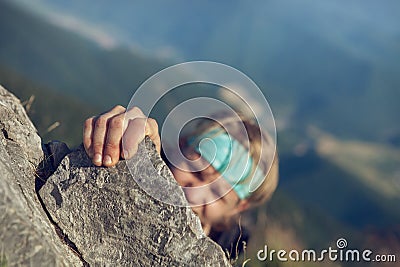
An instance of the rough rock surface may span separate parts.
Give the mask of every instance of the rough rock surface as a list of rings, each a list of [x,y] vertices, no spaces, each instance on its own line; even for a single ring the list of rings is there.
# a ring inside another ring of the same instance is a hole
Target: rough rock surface
[[[198,219],[188,207],[180,207],[163,203],[150,196],[137,185],[136,178],[163,179],[169,183],[175,183],[174,179],[148,139],[142,143],[137,154],[132,160],[134,168],[128,169],[124,161],[112,168],[95,167],[91,163],[82,147],[70,152],[64,144],[56,142],[41,146],[40,139],[18,100],[4,89],[0,88],[0,258],[6,256],[8,266],[28,265],[33,266],[218,266],[228,266],[229,264],[221,248],[203,233]],[[183,191],[169,192],[184,200]],[[143,157],[148,157],[151,161],[143,161]]]
[[[44,210],[35,191],[35,182],[38,178],[36,171],[37,166],[41,165],[44,155],[41,145],[41,140],[18,99],[0,86],[0,262],[9,266],[82,266],[82,262],[64,242],[59,237],[55,229]]]

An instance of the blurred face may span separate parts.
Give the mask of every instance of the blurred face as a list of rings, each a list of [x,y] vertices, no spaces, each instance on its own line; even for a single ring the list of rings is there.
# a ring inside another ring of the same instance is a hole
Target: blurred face
[[[208,162],[201,158],[199,154],[195,152],[192,148],[188,148],[183,151],[183,153],[189,160],[193,161],[189,163],[185,162],[180,164],[177,168],[172,166],[171,170],[176,180],[183,188],[187,199],[193,210],[200,218],[204,230],[207,234],[212,226],[217,224],[225,219],[230,217],[240,211],[240,200],[235,191],[231,190],[231,186]],[[192,171],[200,169],[202,171]]]

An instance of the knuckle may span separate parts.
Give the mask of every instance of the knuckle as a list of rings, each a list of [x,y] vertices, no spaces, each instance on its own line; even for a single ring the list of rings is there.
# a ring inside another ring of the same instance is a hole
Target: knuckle
[[[119,150],[119,144],[118,144],[111,142],[107,142],[105,145],[105,149],[107,152],[111,152]]]
[[[132,120],[131,118],[131,123],[137,126],[142,125],[144,126],[145,122],[146,121],[142,118],[133,118]]]
[[[138,114],[143,115],[143,113],[141,109],[139,107],[135,106],[131,109],[133,113],[137,113]]]
[[[147,120],[151,127],[154,127],[155,130],[158,130],[158,124],[156,120],[152,118],[148,118]]]
[[[156,119],[151,118],[147,118],[147,121],[150,122],[148,123],[154,125],[158,123],[154,120]]]
[[[106,116],[102,115],[100,116],[96,119],[95,126],[98,127],[105,127],[108,120],[108,118]]]
[[[109,123],[112,128],[122,128],[124,120],[122,117],[115,117],[111,119]]]
[[[117,105],[111,110],[116,111],[124,112],[125,111],[125,107],[124,107],[121,105]]]
[[[93,144],[93,149],[95,153],[98,152],[102,152],[103,148],[103,143],[97,142]]]

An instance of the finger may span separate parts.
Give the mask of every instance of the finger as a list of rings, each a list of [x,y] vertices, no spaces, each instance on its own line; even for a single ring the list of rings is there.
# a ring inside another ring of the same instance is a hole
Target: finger
[[[103,114],[96,118],[95,117],[94,128],[92,138],[92,147],[93,155],[92,159],[93,163],[97,166],[101,166],[103,161],[103,149],[106,135],[108,120],[116,115],[123,113],[126,109],[121,106],[117,106],[110,110],[110,111]]]
[[[126,159],[132,158],[136,153],[138,148],[138,144],[144,139],[145,134],[145,130],[146,118],[136,118],[129,121],[127,128],[123,135],[122,141],[123,147],[122,155],[121,156]]]
[[[122,144],[122,149],[120,153],[121,157],[127,159],[131,158],[135,154],[137,150],[137,146],[144,138],[144,126],[143,121],[146,117],[140,108],[134,106],[125,112],[123,127],[123,135],[127,139],[123,139]],[[140,119],[136,121],[135,119]],[[125,150],[125,155],[124,153]]]
[[[158,130],[158,126],[157,121],[151,118],[149,118],[146,120],[145,131],[145,135],[149,136],[153,143],[155,144],[157,152],[160,154],[161,146],[160,136]]]
[[[84,122],[83,137],[83,142],[85,150],[89,157],[91,158],[93,157],[92,144],[93,127],[94,121],[94,117],[90,117]]]
[[[146,117],[143,113],[141,109],[135,106],[131,108],[125,112],[124,123],[123,128],[123,132],[125,132],[129,124],[129,121],[134,119],[137,118],[146,118]]]
[[[108,129],[106,135],[106,140],[104,146],[103,155],[104,153],[103,161],[103,165],[108,167],[113,166],[119,161],[122,136],[123,136],[123,127],[125,114],[124,113],[115,116],[109,119],[108,124]]]

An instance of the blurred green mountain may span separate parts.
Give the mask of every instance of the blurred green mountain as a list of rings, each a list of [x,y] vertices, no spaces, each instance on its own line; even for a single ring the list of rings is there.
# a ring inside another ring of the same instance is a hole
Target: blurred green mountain
[[[396,145],[400,145],[400,127],[396,120],[400,110],[398,103],[400,96],[400,79],[398,74],[400,53],[399,1],[389,0],[384,3],[372,0],[334,0],[330,1],[290,0],[254,1],[250,3],[242,1],[205,1],[189,2],[180,0],[147,2],[99,0],[94,6],[90,1],[69,0],[17,0],[40,12],[65,15],[73,21],[106,31],[118,42],[127,45],[133,45],[149,52],[187,60],[209,59],[226,63],[244,71],[260,86],[270,101],[273,109],[279,111],[285,105],[290,112],[282,118],[277,111],[277,117],[301,128],[311,124],[343,138],[385,142]]]
[[[85,119],[99,113],[101,110],[90,105],[75,97],[61,93],[57,93],[54,89],[46,87],[26,78],[4,66],[0,66],[0,84],[15,95],[21,100],[25,107],[29,116],[37,129],[44,143],[54,140],[62,141],[66,143],[71,147],[75,146],[82,142],[82,126]]]
[[[78,96],[81,100],[90,104],[104,109],[116,104],[126,105],[130,97],[141,83],[164,66],[160,61],[134,53],[128,49],[120,48],[108,51],[98,46],[93,42],[74,33],[66,31],[54,26],[7,1],[0,1],[0,33],[2,37],[0,48],[0,64],[14,70],[29,79],[40,83],[66,95]]]

